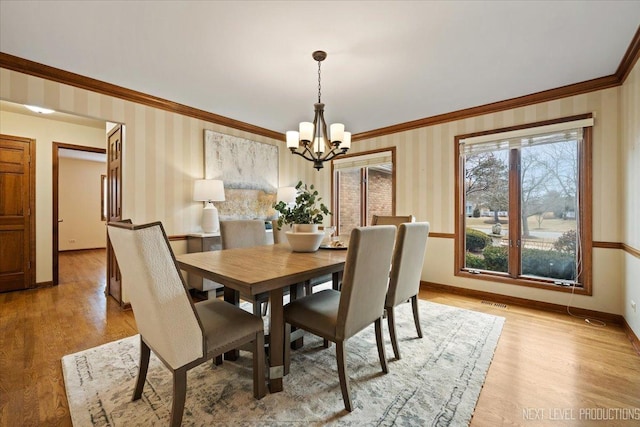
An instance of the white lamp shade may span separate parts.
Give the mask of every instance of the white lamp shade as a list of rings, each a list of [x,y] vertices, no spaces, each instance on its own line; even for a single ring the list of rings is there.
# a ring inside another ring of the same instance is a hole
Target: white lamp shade
[[[299,132],[295,131],[288,131],[287,130],[286,135],[287,148],[297,148],[299,145]]]
[[[313,123],[309,122],[301,122],[299,125],[299,135],[300,141],[306,141],[311,142],[313,137],[314,131],[314,127]]]
[[[335,123],[330,125],[330,138],[331,142],[335,142],[338,141],[342,142],[344,133],[344,124],[339,123]]]
[[[325,145],[323,137],[316,137],[314,143],[314,147],[313,151],[316,153],[323,153],[324,151],[324,145]]]
[[[225,201],[225,197],[223,181],[221,180],[202,179],[200,180],[196,180],[194,184],[194,189],[193,200],[198,201]]]
[[[351,132],[344,132],[343,135],[343,139],[341,145],[340,143],[340,148],[347,149],[349,149],[351,145]]]
[[[285,203],[293,203],[296,199],[297,191],[295,187],[281,187],[278,188],[276,197],[277,201],[281,201]]]

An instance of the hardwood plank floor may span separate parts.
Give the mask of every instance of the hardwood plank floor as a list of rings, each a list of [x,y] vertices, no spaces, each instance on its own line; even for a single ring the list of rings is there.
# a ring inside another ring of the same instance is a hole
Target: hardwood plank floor
[[[588,325],[583,319],[515,306],[502,308],[482,303],[477,299],[440,292],[422,290],[420,297],[427,300],[505,317],[506,322],[472,420],[471,426],[640,426],[640,359],[619,325],[611,325],[601,328]],[[71,425],[60,362],[62,356],[135,334],[136,328],[132,312],[121,310],[113,300],[104,296],[105,279],[104,250],[60,253],[60,286],[48,288],[0,294],[0,426]],[[620,420],[626,415],[636,419]],[[587,416],[599,418],[590,422]]]

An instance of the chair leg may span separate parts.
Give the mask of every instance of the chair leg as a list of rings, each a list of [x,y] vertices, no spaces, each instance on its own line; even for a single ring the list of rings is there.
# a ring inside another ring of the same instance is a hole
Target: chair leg
[[[418,302],[418,296],[414,295],[411,299],[413,311],[413,315],[416,328],[419,339],[420,338],[424,337],[423,336],[421,329],[419,317]]]
[[[137,379],[132,400],[134,401],[140,399],[141,397],[145,382],[148,369],[149,362],[150,356],[150,348],[146,345],[141,336],[140,341],[140,363],[138,375]]]
[[[187,369],[183,367],[178,369],[173,372],[173,399],[171,415],[171,427],[179,427],[181,424],[183,415],[186,396],[186,375]]]
[[[265,371],[265,362],[264,339],[264,332],[258,332],[254,341],[253,368],[253,386],[254,398],[258,399],[262,399],[266,394]]]
[[[217,355],[213,360],[213,364],[214,366],[218,366],[223,364],[223,355]]]
[[[284,338],[284,375],[288,375],[290,371],[291,347],[289,344],[291,339],[291,326],[289,323],[285,323]]]
[[[377,342],[378,352],[382,370],[384,373],[388,373],[388,369],[386,359],[383,336],[382,335],[382,318],[378,318],[375,322],[376,342]]]
[[[346,373],[346,360],[345,345],[344,341],[337,341],[336,344],[336,354],[338,369],[339,377],[343,400],[345,405],[345,409],[350,412],[352,411],[352,404],[350,396],[350,390],[349,379]]]
[[[399,360],[401,358],[398,345],[395,324],[395,315],[393,306],[386,308],[388,327],[390,336],[395,358]]]

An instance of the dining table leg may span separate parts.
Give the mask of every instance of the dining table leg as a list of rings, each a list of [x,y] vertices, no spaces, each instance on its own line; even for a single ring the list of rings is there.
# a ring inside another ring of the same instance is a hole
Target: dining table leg
[[[224,300],[229,303],[239,306],[240,299],[239,296],[239,291],[235,290],[228,287],[224,287]],[[224,353],[224,359],[232,361],[239,359],[239,350],[235,349]]]
[[[269,302],[271,306],[270,322],[269,369],[269,388],[271,393],[283,391],[284,359],[284,327],[283,304],[283,289],[279,288],[270,291],[269,296]]]

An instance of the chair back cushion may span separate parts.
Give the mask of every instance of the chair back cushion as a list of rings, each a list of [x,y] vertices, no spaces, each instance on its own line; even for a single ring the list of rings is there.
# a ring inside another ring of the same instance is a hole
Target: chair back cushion
[[[418,293],[426,249],[429,230],[429,222],[417,222],[415,223],[404,223],[399,226],[393,257],[388,292],[385,306],[389,307],[393,307]]]
[[[337,323],[336,338],[341,339],[347,339],[364,328],[383,315],[385,298],[387,290],[391,259],[396,231],[396,227],[388,225],[372,227],[360,227],[353,229],[351,233],[343,277]]]
[[[157,355],[175,370],[196,359],[204,356],[204,341],[202,329],[178,268],[167,238],[161,224],[158,222],[139,226],[109,223],[108,233],[122,275],[123,289],[130,301],[135,317],[138,330],[145,341]]]
[[[222,249],[240,248],[258,246],[266,244],[266,230],[264,221],[258,220],[226,220],[220,222],[220,232]]]
[[[385,216],[373,215],[372,220],[372,225],[395,225],[397,228],[400,224],[405,223],[415,222],[415,219],[413,215],[397,216]]]
[[[283,243],[287,243],[288,245],[288,240],[286,236],[286,231],[292,231],[292,226],[288,224],[283,224],[280,230],[278,230],[278,220],[272,220],[272,224],[273,236],[274,244]]]

